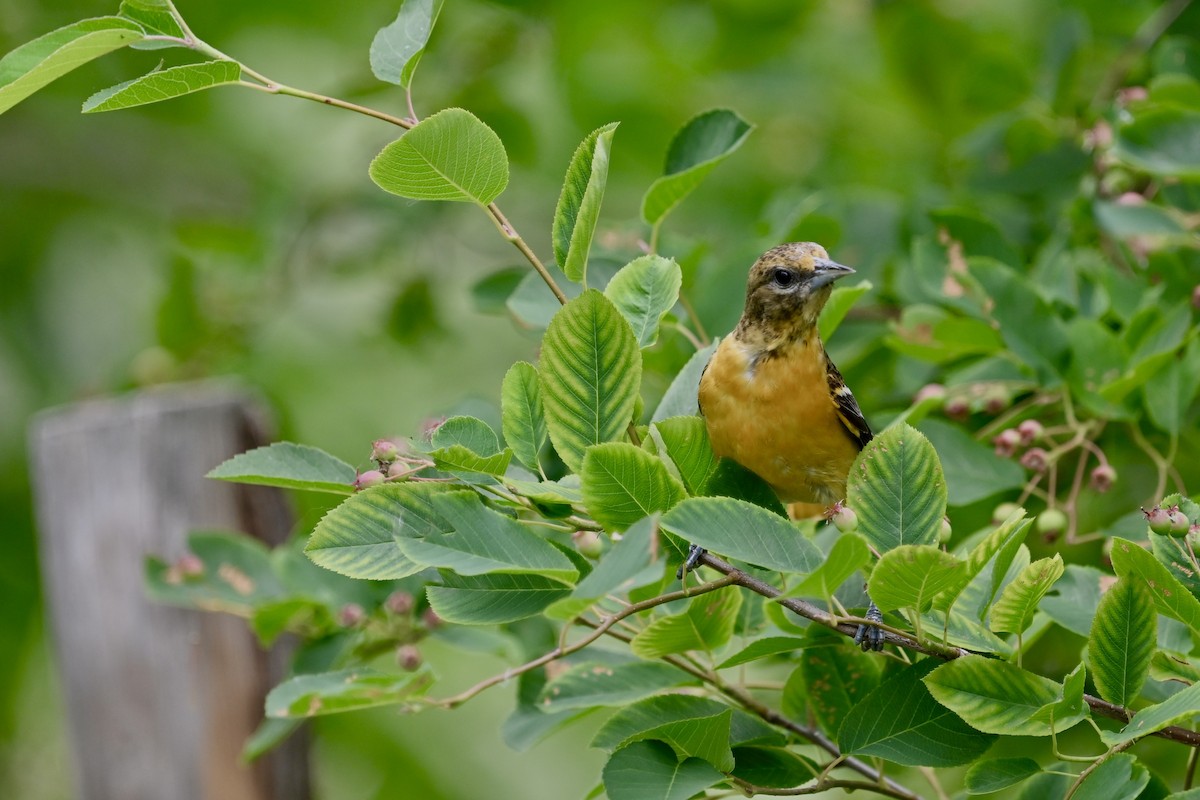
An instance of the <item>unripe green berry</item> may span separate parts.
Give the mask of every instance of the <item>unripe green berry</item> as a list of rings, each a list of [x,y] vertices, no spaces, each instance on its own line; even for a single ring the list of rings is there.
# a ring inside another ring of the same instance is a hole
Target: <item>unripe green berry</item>
[[[1015,513],[1021,510],[1021,506],[1016,503],[1010,502],[1005,502],[996,506],[991,515],[991,522],[998,526]]]
[[[1182,537],[1187,534],[1190,526],[1190,521],[1177,505],[1167,510],[1168,522],[1168,535],[1175,537]]]
[[[952,527],[948,518],[943,517],[938,534],[938,544],[947,545],[952,537]]]
[[[373,442],[372,451],[370,457],[373,461],[385,463],[389,463],[395,460],[399,453],[399,449],[395,442],[385,439],[380,439]]]
[[[1169,517],[1169,513],[1164,509],[1155,507],[1149,510],[1142,508],[1141,510],[1152,532],[1162,535],[1168,535],[1171,527],[1171,521]]]
[[[599,559],[603,551],[603,543],[601,538],[596,532],[581,530],[572,534],[572,540],[578,552],[587,558],[594,560]]]
[[[1035,524],[1037,530],[1046,541],[1053,541],[1066,530],[1068,523],[1067,515],[1059,509],[1047,509],[1038,515]]]
[[[843,533],[849,533],[855,531],[858,526],[858,518],[854,510],[840,504],[831,517],[832,522],[839,531]]]

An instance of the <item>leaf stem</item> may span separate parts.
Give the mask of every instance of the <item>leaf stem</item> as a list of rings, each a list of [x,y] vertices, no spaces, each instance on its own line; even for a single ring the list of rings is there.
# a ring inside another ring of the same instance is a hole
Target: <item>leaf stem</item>
[[[525,257],[539,274],[561,304],[565,305],[568,301],[567,297],[544,265],[503,214],[494,201],[486,206],[485,210],[491,218],[504,238],[513,244]]]

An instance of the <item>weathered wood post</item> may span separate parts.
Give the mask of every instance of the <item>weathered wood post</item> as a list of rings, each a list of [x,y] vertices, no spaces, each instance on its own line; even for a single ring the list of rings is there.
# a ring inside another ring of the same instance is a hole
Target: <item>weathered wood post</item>
[[[185,552],[187,532],[198,528],[243,530],[272,545],[285,539],[293,520],[281,492],[270,488],[237,486],[203,478],[207,471],[230,456],[265,442],[259,407],[243,392],[224,385],[194,384],[137,393],[116,399],[90,402],[44,412],[34,423],[30,438],[44,591],[64,687],[79,799],[95,800],[303,800],[309,796],[306,744],[300,734],[275,753],[250,766],[239,763],[240,748],[261,719],[265,692],[279,679],[280,653],[263,653],[243,620],[151,604],[143,591],[143,559],[150,553],[173,559]]]

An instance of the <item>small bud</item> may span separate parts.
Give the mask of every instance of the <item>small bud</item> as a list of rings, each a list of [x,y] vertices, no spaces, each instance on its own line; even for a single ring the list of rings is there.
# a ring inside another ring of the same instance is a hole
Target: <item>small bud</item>
[[[399,449],[395,442],[385,439],[380,439],[373,442],[372,451],[370,457],[373,461],[384,463],[390,463],[394,461],[399,453]]]
[[[1039,514],[1035,523],[1036,529],[1043,537],[1046,542],[1052,542],[1056,539],[1066,530],[1068,523],[1067,515],[1059,509],[1047,509]]]
[[[1126,105],[1136,102],[1145,101],[1148,97],[1148,91],[1146,87],[1140,86],[1131,86],[1117,90],[1116,97],[1119,104]]]
[[[1002,431],[993,438],[994,451],[997,456],[1003,458],[1007,458],[1011,457],[1015,454],[1017,446],[1021,443],[1021,437],[1017,430],[1009,428]]]
[[[1200,283],[1193,288],[1191,296],[1191,305],[1193,309],[1200,310]]]
[[[595,531],[590,531],[581,530],[573,533],[572,538],[574,544],[578,552],[588,558],[594,560],[599,558],[603,551],[603,543],[601,538]]]
[[[1090,488],[1096,492],[1103,493],[1110,490],[1117,477],[1117,474],[1114,468],[1107,464],[1101,464],[1094,468],[1090,474],[1089,483]]]
[[[349,603],[340,608],[337,615],[337,621],[339,625],[345,628],[351,628],[359,626],[366,619],[366,614],[361,605],[354,603]]]
[[[1146,204],[1146,198],[1140,193],[1132,191],[1121,193],[1116,199],[1116,204],[1124,206],[1137,206]]]
[[[1046,470],[1048,465],[1047,456],[1047,452],[1041,448],[1036,447],[1028,449],[1021,457],[1020,460],[1021,465],[1027,469],[1036,472],[1042,472]]]
[[[393,479],[400,478],[412,470],[411,466],[402,461],[395,461],[389,465],[387,472],[387,479]]]
[[[937,540],[939,544],[946,545],[950,542],[952,535],[952,527],[948,517],[943,517],[939,531]]]
[[[406,644],[398,647],[396,651],[396,662],[399,667],[406,671],[414,671],[418,669],[423,662],[422,654],[418,648],[412,644]]]
[[[992,513],[991,518],[992,524],[999,525],[1022,508],[1018,504],[1010,502],[1005,502],[996,506]]]
[[[1178,505],[1176,505],[1167,510],[1168,520],[1169,525],[1168,534],[1174,537],[1182,537],[1187,535],[1190,526],[1190,522],[1188,518],[1180,509]]]
[[[1168,512],[1164,509],[1156,507],[1148,510],[1140,508],[1152,532],[1163,535],[1168,535],[1171,525]]]
[[[415,603],[413,595],[406,591],[398,590],[391,593],[385,600],[384,605],[387,612],[397,616],[404,616],[409,614],[413,611]]]
[[[1027,446],[1040,440],[1044,432],[1044,428],[1040,422],[1033,419],[1029,419],[1024,421],[1018,425],[1017,430],[1020,436],[1020,441],[1022,445]]]
[[[998,414],[1006,409],[1011,405],[1012,401],[1011,395],[1007,390],[1000,386],[992,386],[985,393],[983,397],[983,408],[986,413],[993,415]]]
[[[196,578],[202,576],[205,570],[203,561],[197,556],[191,553],[186,553],[177,560],[175,565],[178,569],[181,576],[185,578]]]
[[[364,472],[359,473],[353,485],[358,490],[362,490],[382,483],[386,480],[384,474],[378,470],[369,470]]]
[[[949,418],[961,421],[966,419],[970,413],[970,407],[968,401],[962,397],[947,398],[943,406],[943,413]]]
[[[918,391],[914,397],[914,403],[920,403],[926,400],[933,400],[944,401],[946,397],[946,390],[943,385],[935,383],[931,383],[924,386]]]
[[[426,608],[422,614],[421,618],[422,622],[427,630],[432,630],[442,625],[443,621],[432,608]]]
[[[838,502],[834,507],[833,512],[830,518],[836,528],[843,533],[849,533],[855,531],[858,526],[858,516],[854,510]]]

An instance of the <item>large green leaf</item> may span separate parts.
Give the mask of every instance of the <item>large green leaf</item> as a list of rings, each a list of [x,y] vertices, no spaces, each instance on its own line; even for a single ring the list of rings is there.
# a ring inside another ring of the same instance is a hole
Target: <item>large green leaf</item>
[[[224,59],[196,64],[188,64],[155,71],[143,76],[117,85],[93,94],[83,105],[83,113],[111,111],[153,103],[224,85],[236,85],[241,79],[241,65]]]
[[[139,24],[146,33],[183,39],[185,34],[178,22],[171,12],[171,7],[167,0],[122,0],[119,7],[118,15]],[[132,46],[139,48],[149,47],[152,43],[142,41]],[[154,47],[164,46],[161,42]]]
[[[955,582],[944,590],[935,603],[935,607],[943,611],[951,608],[965,595],[965,600],[960,609],[978,619],[984,618],[1007,572],[1022,544],[1032,524],[1032,520],[1026,519],[1024,509],[1018,509],[991,532],[967,554],[965,571],[960,574]]]
[[[1105,731],[1102,735],[1103,742],[1111,747],[1148,735],[1169,726],[1179,724],[1189,725],[1191,719],[1200,714],[1200,684],[1194,684],[1170,696],[1166,700],[1138,711],[1124,728],[1118,732]]]
[[[666,215],[700,184],[710,171],[741,146],[753,127],[734,112],[718,108],[695,117],[677,132],[669,147],[664,174],[652,184],[643,199],[642,216],[647,223],[657,227]]]
[[[654,741],[640,741],[623,748],[612,755],[603,770],[604,787],[609,800],[687,800],[725,777],[710,764],[700,758],[690,758],[680,761],[671,747],[665,743]]]
[[[337,458],[314,447],[286,442],[279,442],[240,454],[222,463],[208,473],[206,477],[233,482],[345,494],[353,494],[356,475],[353,467]]]
[[[607,595],[625,592],[656,580],[661,574],[662,568],[653,564],[654,550],[654,539],[657,528],[657,519],[648,518],[632,525],[604,556],[593,570],[579,582],[570,596],[558,601],[547,610],[547,616],[557,619],[567,619],[577,615]]]
[[[694,650],[713,651],[727,643],[732,635],[743,598],[741,590],[736,587],[726,588],[696,596],[692,599],[683,613],[657,618],[632,639],[631,648],[635,654],[647,659]]]
[[[731,724],[735,711],[728,706],[699,698],[688,698],[668,695],[649,699],[617,713],[598,733],[591,745],[614,751],[637,741],[656,740],[667,743],[681,760],[690,757],[701,758],[724,772],[730,772],[735,764],[731,750]],[[684,699],[700,701],[696,703],[664,702],[657,701],[679,701]],[[652,708],[659,713],[654,717],[648,717],[646,712]]]
[[[571,708],[584,708],[598,706],[623,706],[652,695],[666,688],[699,683],[697,679],[666,663],[654,661],[636,661],[614,664],[587,661],[576,665],[547,684],[539,697],[539,703],[543,710],[550,712]]]
[[[418,564],[452,570],[462,575],[477,575],[495,572],[536,574],[565,583],[573,583],[579,571],[559,549],[510,516],[494,511],[483,504],[475,492],[454,491],[432,495],[431,500],[434,513],[448,524],[448,529],[427,531],[420,537],[398,536],[395,542],[405,557]]]
[[[426,590],[430,604],[440,618],[453,623],[480,625],[495,625],[511,622],[538,614],[550,604],[568,595],[571,590],[560,582],[538,575],[501,573],[475,576],[460,576],[445,570],[442,575],[443,586],[429,585]]]
[[[531,470],[537,471],[539,467],[538,455],[547,438],[546,425],[536,367],[528,362],[518,361],[509,368],[503,380],[501,392],[502,430],[506,442],[520,461]]]
[[[879,684],[880,672],[878,659],[863,652],[847,638],[832,631],[825,630],[813,633],[813,641],[800,654],[800,665],[786,684],[783,705],[800,713],[803,718],[805,705],[822,730],[834,737],[852,709]],[[798,685],[803,687],[803,699],[791,696]],[[794,681],[798,673],[801,681]]]
[[[450,108],[429,116],[383,149],[370,164],[369,173],[374,182],[388,192],[410,199],[473,202],[485,207],[503,192],[509,180],[508,160],[503,144],[495,132],[471,113],[461,108]]]
[[[855,285],[836,285],[821,312],[818,322],[819,334],[823,340],[828,341],[857,301],[874,287],[870,280],[863,280]]]
[[[1188,658],[1177,654],[1160,650],[1153,653],[1149,668],[1149,677],[1159,681],[1177,681],[1186,685],[1200,683],[1200,667]]]
[[[1140,764],[1135,756],[1125,753],[1119,753],[1108,758],[1082,782],[1072,796],[1073,800],[1133,800],[1140,797],[1150,780],[1150,773],[1144,765]]]
[[[1029,279],[1007,264],[987,258],[969,260],[970,275],[981,284],[990,299],[989,312],[998,325],[1004,341],[1022,362],[1035,368],[1040,379],[1047,385],[1058,384],[1069,353],[1066,330],[1060,317],[1034,287]]]
[[[172,572],[168,564],[152,558],[147,560],[145,572],[147,594],[156,602],[235,614],[250,617],[257,608],[278,598],[284,591],[272,566],[270,553],[261,542],[244,534],[215,531],[195,531],[188,535],[188,550],[200,560],[203,567],[201,574],[184,578]]]
[[[808,644],[808,640],[796,637],[778,636],[770,636],[753,641],[742,650],[729,657],[717,666],[718,669],[726,669],[764,658],[785,653],[800,651]]]
[[[610,123],[593,131],[579,145],[571,159],[556,208],[552,228],[552,240],[556,262],[571,281],[586,283],[586,272],[589,252],[606,186],[612,140],[618,123]]]
[[[1081,714],[1087,716],[1090,712],[1089,708],[1084,704],[1084,691],[1086,680],[1086,666],[1081,662],[1069,673],[1065,676],[1062,686],[1061,696],[1039,709],[1030,719],[1048,723],[1071,718]]]
[[[669,473],[663,461],[642,449],[625,442],[613,442],[588,447],[579,472],[584,502],[591,516],[608,530],[624,530],[633,523],[655,512],[666,511],[674,506],[687,495],[682,483]]]
[[[661,726],[694,719],[711,718],[730,710],[730,706],[712,699],[684,694],[663,694],[644,699],[620,709],[595,734],[590,746],[610,751],[614,751],[635,741],[647,738],[664,738],[652,735]],[[757,744],[781,745],[786,741],[783,734],[760,719],[739,709],[733,709],[731,723],[725,739],[726,746]]]
[[[562,308],[552,321],[545,334],[539,369],[541,391],[550,438],[563,461],[576,473],[581,467],[588,446],[621,439],[632,419],[641,379],[641,354],[631,329],[618,310],[597,290],[589,290]]]
[[[1056,554],[1051,558],[1041,559],[1028,565],[1018,575],[1003,591],[991,611],[991,629],[996,632],[1022,633],[1029,625],[1044,595],[1063,574],[1064,568],[1061,555]]]
[[[1040,765],[1032,759],[1024,757],[994,758],[977,762],[969,769],[964,777],[964,783],[968,794],[990,794],[1016,785],[1043,771]]]
[[[780,747],[735,747],[733,751],[736,762],[734,775],[756,786],[783,789],[787,789],[801,785],[820,775],[821,769],[812,760]]]
[[[697,416],[676,416],[653,422],[651,438],[659,446],[659,456],[668,459],[674,466],[689,493],[693,495],[700,494],[717,467],[718,460],[712,450],[705,421]]]
[[[1156,375],[1152,385],[1148,383],[1141,386],[1145,399],[1143,404],[1151,421],[1161,430],[1173,435],[1178,435],[1187,423],[1189,412],[1200,388],[1200,338],[1193,338],[1184,350],[1166,364]]]
[[[1062,627],[1082,637],[1088,637],[1101,596],[1100,583],[1105,574],[1094,567],[1086,567],[1072,564],[1067,566],[1064,575],[1056,584],[1054,588],[1055,594],[1048,595],[1041,603],[1041,610]]]
[[[949,502],[956,506],[965,506],[999,493],[1020,487],[1026,480],[1026,473],[1015,460],[997,457],[992,449],[977,441],[960,427],[935,419],[927,419],[920,424],[920,430],[929,438],[939,456],[947,486]]]
[[[404,0],[397,17],[392,23],[380,29],[372,41],[369,56],[373,73],[380,80],[399,85],[406,89],[410,87],[413,75],[426,46],[442,6],[442,0]]]
[[[484,421],[474,417],[459,415],[445,420],[433,433],[431,439],[431,454],[438,469],[461,475],[482,474],[497,476],[505,473],[512,454],[509,450],[501,451],[498,437],[492,428]]]
[[[920,613],[931,608],[934,596],[953,584],[967,567],[966,563],[939,549],[928,545],[901,545],[885,553],[871,573],[868,592],[881,611],[888,611],[903,608],[914,608]]]
[[[649,253],[628,263],[611,279],[603,292],[621,312],[629,322],[641,347],[649,347],[656,343],[661,318],[676,305],[682,283],[682,272],[676,261]]]
[[[28,42],[7,53],[0,61],[0,114],[58,78],[94,59],[142,39],[145,35],[142,28],[134,22],[120,17],[110,16],[82,20],[63,27]]]
[[[268,717],[309,717],[399,703],[422,693],[432,683],[432,675],[426,670],[401,674],[386,674],[363,666],[332,672],[297,675],[271,689],[266,699],[266,713]]]
[[[907,766],[949,767],[973,762],[989,748],[996,737],[975,731],[952,711],[935,701],[922,681],[937,665],[936,661],[927,658],[891,676],[857,703],[847,716],[838,734],[838,743],[842,753],[878,757]]]
[[[744,501],[720,497],[698,497],[684,500],[662,517],[662,526],[693,544],[769,569],[806,574],[821,566],[822,554],[791,522],[767,510]]]
[[[1140,694],[1148,674],[1155,647],[1156,616],[1153,601],[1147,588],[1138,581],[1127,577],[1119,580],[1103,596],[1092,625],[1088,643],[1088,658],[1095,683],[1101,697],[1118,705],[1130,706]]]
[[[860,533],[881,553],[901,545],[930,545],[936,542],[945,512],[947,500],[946,484],[936,452],[928,439],[905,423],[887,429],[867,444],[852,466],[847,483],[848,504],[858,515]]]
[[[590,709],[570,709],[554,712],[545,712],[539,703],[540,694],[547,681],[545,668],[538,668],[523,673],[518,677],[517,692],[517,706],[501,725],[501,734],[506,745],[518,752],[524,752],[567,723],[587,713]]]
[[[870,550],[864,539],[855,533],[840,534],[819,568],[808,576],[797,586],[786,593],[787,596],[802,596],[828,598],[853,574],[868,563],[871,558]]]
[[[969,725],[979,731],[1012,736],[1048,736],[1052,732],[1049,722],[1034,718],[1035,714],[1046,705],[1054,702],[1062,695],[1062,687],[1055,682],[1006,662],[969,654],[939,666],[924,678],[924,683],[937,701],[953,711]],[[1085,714],[1081,713],[1064,719],[1054,719],[1054,731],[1061,732],[1080,722]]]
[[[1118,157],[1144,171],[1173,178],[1200,177],[1200,112],[1175,106],[1165,106],[1140,112],[1129,122],[1120,126],[1117,132],[1115,152]]]
[[[672,381],[652,416],[652,421],[657,422],[671,417],[682,416],[695,416],[698,412],[698,394],[700,379],[719,343],[719,339],[692,355],[684,366]]]
[[[1148,590],[1158,612],[1184,623],[1196,635],[1200,635],[1200,602],[1151,554],[1135,543],[1118,537],[1114,537],[1111,558],[1114,570],[1119,577],[1128,578],[1139,583]]]

